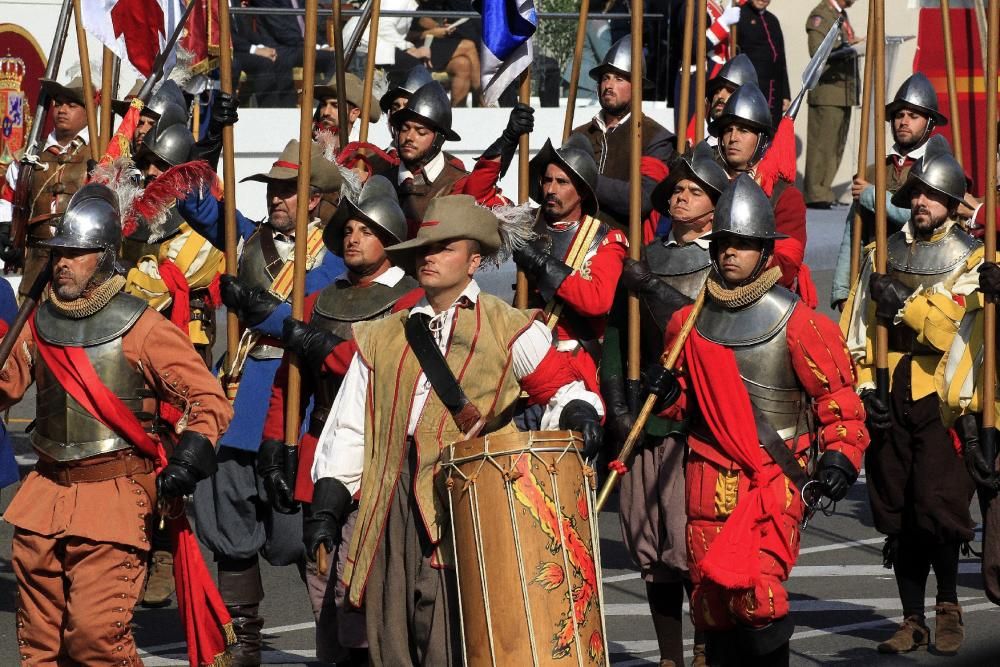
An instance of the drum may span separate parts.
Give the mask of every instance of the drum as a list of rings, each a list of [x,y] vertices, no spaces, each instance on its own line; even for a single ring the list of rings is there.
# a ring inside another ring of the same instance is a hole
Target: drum
[[[468,665],[608,665],[595,500],[596,475],[582,460],[583,441],[578,433],[566,431],[502,433],[452,444],[442,453],[442,466],[449,496],[466,660]]]

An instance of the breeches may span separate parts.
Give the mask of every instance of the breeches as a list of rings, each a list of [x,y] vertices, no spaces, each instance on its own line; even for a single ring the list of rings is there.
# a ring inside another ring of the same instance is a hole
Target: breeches
[[[12,563],[17,581],[17,606],[16,617],[19,654],[23,665],[141,665],[131,630],[133,611],[145,576],[147,553],[136,548],[112,543],[91,542],[80,538],[47,537],[15,528],[12,546]]]
[[[783,585],[795,561],[785,562],[775,549],[768,547],[778,541],[789,544],[791,553],[797,557],[800,537],[799,526],[803,513],[803,506],[796,489],[784,478],[785,496],[784,511],[778,519],[779,528],[776,532],[768,523],[761,537],[761,547],[757,555],[762,576],[755,588],[735,589],[725,588],[705,577],[700,566],[710,547],[721,531],[725,523],[749,488],[748,478],[737,469],[727,470],[691,451],[686,468],[686,506],[688,519],[686,533],[689,565],[693,587],[690,606],[693,623],[698,630],[725,630],[740,626],[760,627],[788,615],[788,595]]]

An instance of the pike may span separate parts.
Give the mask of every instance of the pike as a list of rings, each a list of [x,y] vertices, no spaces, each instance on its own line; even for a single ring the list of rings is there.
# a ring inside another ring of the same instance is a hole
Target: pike
[[[824,71],[829,57],[833,49],[834,44],[844,22],[845,15],[841,13],[824,38],[819,47],[805,68],[802,75],[802,88],[789,106],[784,116],[792,118],[796,117],[805,95],[817,86],[820,78]]]

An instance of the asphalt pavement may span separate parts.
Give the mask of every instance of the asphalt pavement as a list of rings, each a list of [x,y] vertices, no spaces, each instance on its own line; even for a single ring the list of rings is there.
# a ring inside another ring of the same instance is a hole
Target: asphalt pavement
[[[874,646],[891,633],[902,618],[893,573],[881,566],[882,537],[873,529],[867,499],[867,481],[864,474],[831,516],[817,516],[803,535],[801,555],[788,583],[796,629],[792,642],[792,665],[1000,665],[1000,636],[993,636],[1000,615],[983,594],[978,560],[973,554],[962,558],[958,593],[963,607],[967,640],[959,656],[946,658],[925,651],[896,657],[878,655]],[[607,627],[612,665],[620,667],[658,664],[657,648],[642,583],[623,546],[614,499],[600,517],[601,551]],[[313,620],[304,589],[295,568],[264,568],[265,664],[315,665]],[[164,609],[137,609],[134,631],[146,666],[186,665],[186,653],[175,603]],[[809,211],[809,247],[807,256],[820,292],[821,309],[826,311],[832,270],[843,229],[845,208],[824,212]],[[11,526],[0,523],[0,666],[17,664],[14,610],[15,586],[9,564]],[[22,433],[33,412],[33,396],[10,412],[18,457],[24,466],[30,466],[33,457]],[[510,290],[510,272],[503,271],[483,277],[484,286],[492,291]],[[934,578],[932,574],[927,591],[928,619],[933,631]],[[0,491],[0,504],[5,507],[16,490],[16,486]],[[686,647],[690,656],[693,631],[686,625]]]

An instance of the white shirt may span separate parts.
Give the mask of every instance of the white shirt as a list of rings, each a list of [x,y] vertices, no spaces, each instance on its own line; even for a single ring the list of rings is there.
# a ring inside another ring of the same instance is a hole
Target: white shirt
[[[892,159],[897,166],[902,166],[906,159],[920,160],[924,156],[926,149],[926,140],[917,147],[905,153],[899,147],[898,143],[894,143],[888,152],[888,156]]]
[[[391,65],[396,63],[396,50],[406,50],[415,46],[406,39],[411,25],[411,17],[392,17],[380,16],[378,24],[378,34],[375,53],[375,63],[379,65]],[[382,0],[379,11],[412,11],[417,10],[419,6],[417,0]],[[353,35],[360,17],[352,17],[347,23],[343,30],[345,45]],[[368,31],[367,26],[363,32],[357,49],[362,52],[368,52]]]
[[[12,191],[16,190],[17,179],[20,166],[19,160],[13,160],[9,165],[5,174],[5,179],[7,184]],[[46,151],[55,146],[60,148],[59,154],[65,154],[74,141],[72,140],[64,144],[60,144],[56,139],[54,130],[47,136],[43,151]],[[12,202],[0,198],[0,221],[10,221],[12,218]],[[88,128],[84,127],[73,139],[79,138],[86,146],[89,142],[89,137]]]
[[[712,231],[708,230],[702,235],[694,239],[692,242],[704,250],[708,251],[710,246],[710,240],[705,237]],[[678,246],[687,245],[679,242],[675,237],[675,229],[672,227],[667,237],[665,244],[667,246]]]
[[[294,234],[291,235],[275,230],[273,237],[276,251],[283,262],[286,262],[293,258],[293,253],[295,245],[295,241]],[[307,270],[309,270],[321,262],[327,251],[325,245],[318,250],[312,261],[307,261]],[[313,218],[308,224],[308,233],[311,233],[321,222],[319,218]]]
[[[364,459],[364,431],[366,402],[370,370],[356,353],[349,367],[318,441],[311,474],[313,481],[327,477],[334,477],[343,483],[352,494],[356,493],[360,485]],[[542,322],[536,321],[514,341],[511,349],[512,369],[516,378],[520,380],[533,372],[552,348],[551,333]],[[480,292],[478,284],[473,279],[448,310],[435,314],[426,299],[422,299],[410,312],[432,315],[430,327],[442,352],[446,351],[450,340],[454,315],[458,307],[477,302]],[[553,430],[558,428],[559,417],[564,406],[574,399],[584,400],[595,407],[600,415],[605,413],[600,397],[586,389],[582,381],[577,380],[561,387],[547,404],[540,425],[541,430]],[[407,434],[413,434],[432,388],[422,373],[418,378],[409,416]]]
[[[422,172],[427,182],[432,183],[441,173],[445,166],[445,159],[443,151],[438,151],[434,158],[423,167]],[[415,178],[414,174],[401,162],[399,166],[397,181],[397,186],[402,185],[407,178]]]
[[[370,282],[390,287],[394,286],[405,277],[405,271],[399,267],[393,266],[388,269],[371,280]],[[349,274],[346,271],[335,278],[335,282],[340,281],[350,282]]]

